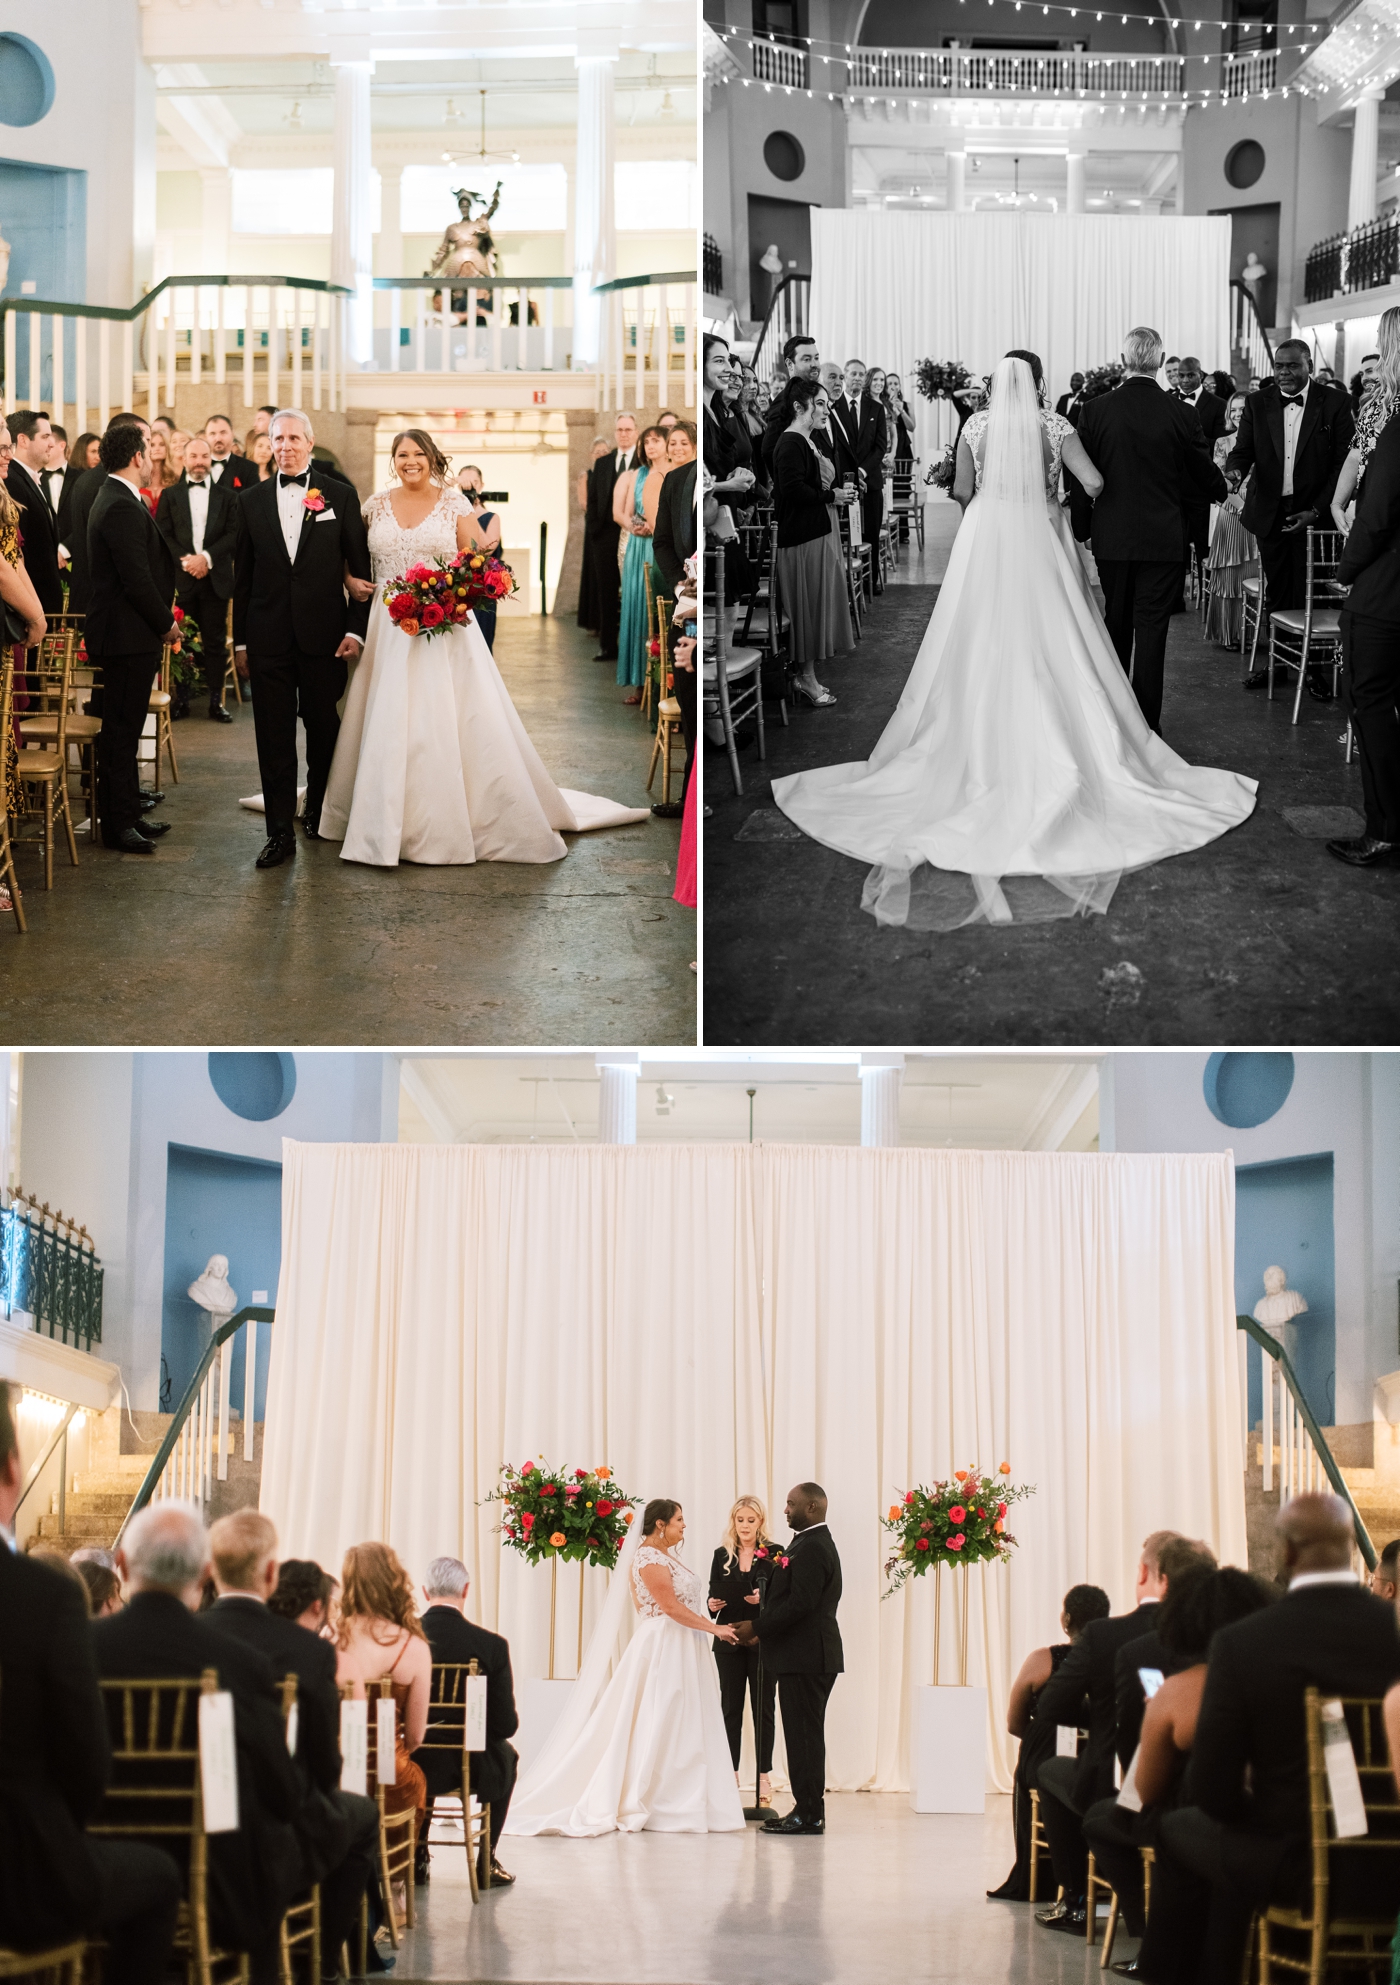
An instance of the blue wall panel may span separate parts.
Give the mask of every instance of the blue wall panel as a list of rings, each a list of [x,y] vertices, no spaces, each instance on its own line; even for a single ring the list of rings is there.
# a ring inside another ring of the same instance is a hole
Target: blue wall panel
[[[1270,1264],[1284,1267],[1289,1282],[1308,1302],[1309,1310],[1286,1327],[1285,1345],[1315,1418],[1324,1426],[1334,1423],[1336,1342],[1333,1210],[1333,1155],[1329,1152],[1236,1168],[1236,1310],[1251,1315],[1263,1294],[1263,1272]],[[1249,1412],[1251,1425],[1262,1418],[1261,1351],[1251,1344],[1249,1352]]]
[[[169,1398],[161,1402],[165,1410],[175,1410],[210,1337],[209,1317],[185,1293],[214,1253],[229,1256],[229,1277],[241,1308],[251,1302],[254,1289],[268,1291],[268,1306],[274,1306],[280,1269],[281,1165],[273,1162],[197,1149],[171,1143],[168,1148],[162,1330],[163,1377],[169,1380]],[[260,1324],[254,1416],[262,1419],[272,1325]],[[242,1410],[245,1331],[240,1331],[234,1343],[232,1401]]]

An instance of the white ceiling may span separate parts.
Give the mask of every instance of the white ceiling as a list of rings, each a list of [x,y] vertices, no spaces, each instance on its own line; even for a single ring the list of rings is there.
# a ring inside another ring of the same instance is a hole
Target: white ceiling
[[[744,1141],[750,1136],[751,1087],[753,1137],[777,1142],[860,1143],[860,1076],[858,1055],[730,1056],[698,1050],[677,1056],[642,1054],[637,1107],[637,1141]],[[1098,1137],[1097,1058],[1090,1056],[922,1054],[906,1056],[901,1091],[901,1143],[912,1145],[994,1149],[1096,1150]],[[526,1054],[511,1055],[406,1056],[402,1060],[399,1141],[466,1142],[597,1141],[600,1077],[592,1054]]]

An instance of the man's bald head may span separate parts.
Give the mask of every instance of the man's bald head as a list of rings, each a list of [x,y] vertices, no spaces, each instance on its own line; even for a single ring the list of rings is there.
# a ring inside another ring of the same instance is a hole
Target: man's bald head
[[[1281,1512],[1276,1525],[1284,1547],[1284,1564],[1291,1574],[1345,1570],[1350,1569],[1353,1545],[1352,1512],[1340,1497],[1330,1494],[1303,1494],[1292,1499]]]

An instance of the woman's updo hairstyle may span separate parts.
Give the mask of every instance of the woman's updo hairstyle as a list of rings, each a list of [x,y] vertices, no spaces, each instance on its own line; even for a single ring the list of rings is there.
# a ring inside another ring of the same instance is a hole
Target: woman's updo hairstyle
[[[410,441],[416,444],[428,460],[430,477],[436,484],[445,485],[450,475],[450,458],[446,457],[430,436],[421,429],[409,429],[398,432],[393,438],[390,454],[391,467],[401,442]]]
[[[1021,360],[1027,364],[1030,368],[1037,397],[1044,401],[1044,387],[1042,362],[1037,354],[1027,350],[1013,349],[1004,356]]]
[[[668,1499],[653,1499],[646,1504],[643,1516],[643,1537],[647,1538],[651,1536],[658,1524],[667,1525],[681,1508],[679,1502]]]
[[[786,420],[790,424],[794,416],[805,411],[825,389],[819,381],[798,376],[789,381],[783,391],[781,404]]]

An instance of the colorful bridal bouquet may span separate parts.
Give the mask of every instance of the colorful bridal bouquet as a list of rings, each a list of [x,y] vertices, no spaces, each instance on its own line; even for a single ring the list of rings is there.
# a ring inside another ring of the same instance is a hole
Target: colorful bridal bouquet
[[[1104,394],[1116,388],[1123,378],[1123,367],[1120,363],[1114,362],[1091,368],[1086,372],[1080,398],[1086,399]]]
[[[956,469],[956,443],[950,443],[939,461],[929,469],[925,481],[929,485],[951,493],[954,484]]]
[[[1017,1541],[1006,1526],[1010,1505],[1035,1493],[1033,1485],[1009,1485],[1010,1463],[1001,1463],[996,1475],[980,1475],[976,1467],[954,1471],[953,1479],[906,1491],[901,1502],[891,1505],[882,1526],[897,1540],[893,1555],[886,1561],[887,1593],[898,1590],[907,1579],[942,1564],[1010,1560]]]
[[[967,367],[957,361],[937,361],[926,359],[919,362],[916,372],[918,392],[927,399],[951,398],[970,382],[971,375]]]
[[[546,1466],[541,1456],[538,1461],[525,1461],[517,1468],[509,1463],[502,1465],[500,1486],[483,1500],[502,1504],[501,1533],[507,1546],[536,1564],[552,1557],[613,1568],[640,1498],[625,1496],[615,1485],[610,1467],[556,1469]]]
[[[390,618],[406,635],[431,637],[464,623],[474,607],[510,597],[518,588],[510,568],[497,554],[466,549],[450,561],[439,558],[431,564],[416,564],[386,588],[386,605]]]

